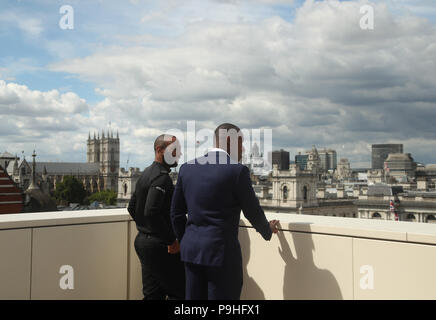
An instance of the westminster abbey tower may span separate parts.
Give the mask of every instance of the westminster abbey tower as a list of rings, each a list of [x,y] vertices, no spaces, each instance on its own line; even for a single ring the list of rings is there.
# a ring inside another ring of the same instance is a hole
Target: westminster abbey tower
[[[117,192],[118,186],[118,179],[120,163],[120,143],[118,130],[115,139],[112,132],[107,131],[107,136],[102,130],[102,136],[94,134],[93,139],[89,133],[87,144],[87,163],[99,163],[100,167],[100,190],[112,190]]]

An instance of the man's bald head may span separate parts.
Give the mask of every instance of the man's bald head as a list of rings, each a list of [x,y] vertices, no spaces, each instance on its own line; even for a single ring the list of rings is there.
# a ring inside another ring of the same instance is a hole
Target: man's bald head
[[[154,145],[155,157],[155,161],[168,165],[170,168],[178,165],[178,160],[181,154],[180,149],[180,145],[175,136],[166,134],[162,134],[155,139]]]
[[[230,134],[228,133],[234,132],[238,133],[240,132],[240,128],[237,126],[233,124],[229,123],[223,123],[216,128],[214,133],[215,135],[215,141],[217,146],[219,146],[219,143],[221,139],[226,137]]]
[[[171,135],[163,134],[162,134],[156,138],[154,144],[154,149],[155,153],[159,150],[157,149],[164,150],[165,150],[167,146],[171,143],[176,140],[176,137]]]
[[[238,126],[230,123],[224,123],[220,125],[215,129],[215,146],[224,149],[234,160],[240,161],[242,157],[242,140],[243,138],[241,130]]]

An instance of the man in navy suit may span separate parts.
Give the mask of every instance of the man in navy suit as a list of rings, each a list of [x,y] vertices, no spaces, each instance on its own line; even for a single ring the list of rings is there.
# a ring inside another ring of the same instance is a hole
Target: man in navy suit
[[[185,262],[186,284],[186,299],[202,300],[209,299],[229,299],[236,300],[240,299],[243,278],[241,249],[238,239],[238,231],[241,209],[254,228],[260,233],[265,240],[270,240],[273,233],[278,233],[277,225],[279,221],[275,220],[268,222],[253,189],[248,168],[238,162],[242,159],[242,135],[240,129],[234,125],[226,123],[219,126],[215,131],[215,148],[210,151],[203,157],[197,158],[182,165],[179,171],[178,180],[173,195],[171,207],[171,219],[176,236],[180,241],[181,259]]]

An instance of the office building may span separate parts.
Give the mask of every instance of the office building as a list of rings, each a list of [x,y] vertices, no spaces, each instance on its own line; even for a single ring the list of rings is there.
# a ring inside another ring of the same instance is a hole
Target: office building
[[[290,155],[289,152],[282,149],[279,151],[273,151],[272,154],[272,165],[277,164],[280,171],[281,170],[289,170],[290,159]]]
[[[309,157],[308,154],[306,154],[302,155],[300,151],[298,155],[295,155],[295,163],[299,168],[301,170],[305,170],[307,166],[308,158]]]
[[[383,169],[384,167],[384,163],[388,157],[389,154],[394,153],[403,153],[403,144],[373,144],[372,147],[372,169]]]

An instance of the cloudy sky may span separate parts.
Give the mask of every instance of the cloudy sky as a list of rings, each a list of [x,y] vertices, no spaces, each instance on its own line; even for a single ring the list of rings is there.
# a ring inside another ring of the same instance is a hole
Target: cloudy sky
[[[370,166],[370,144],[375,143],[404,143],[405,152],[411,152],[416,161],[436,164],[436,4],[434,0],[339,1],[287,0],[136,0],[126,1],[104,0],[71,1],[37,0],[2,0],[0,16],[0,150],[29,156],[36,149],[41,161],[86,161],[86,142],[89,131],[119,130],[121,142],[121,164],[143,168],[152,161],[152,142],[157,135],[169,129],[186,130],[187,120],[196,120],[196,128],[214,128],[221,122],[233,122],[246,129],[272,128],[273,148],[285,148],[293,155],[314,146],[336,148],[339,157],[349,157],[353,167]],[[374,30],[362,30],[360,8],[368,3],[374,8]],[[58,11],[66,3],[74,9],[74,29],[60,29],[59,22],[63,15]]]

